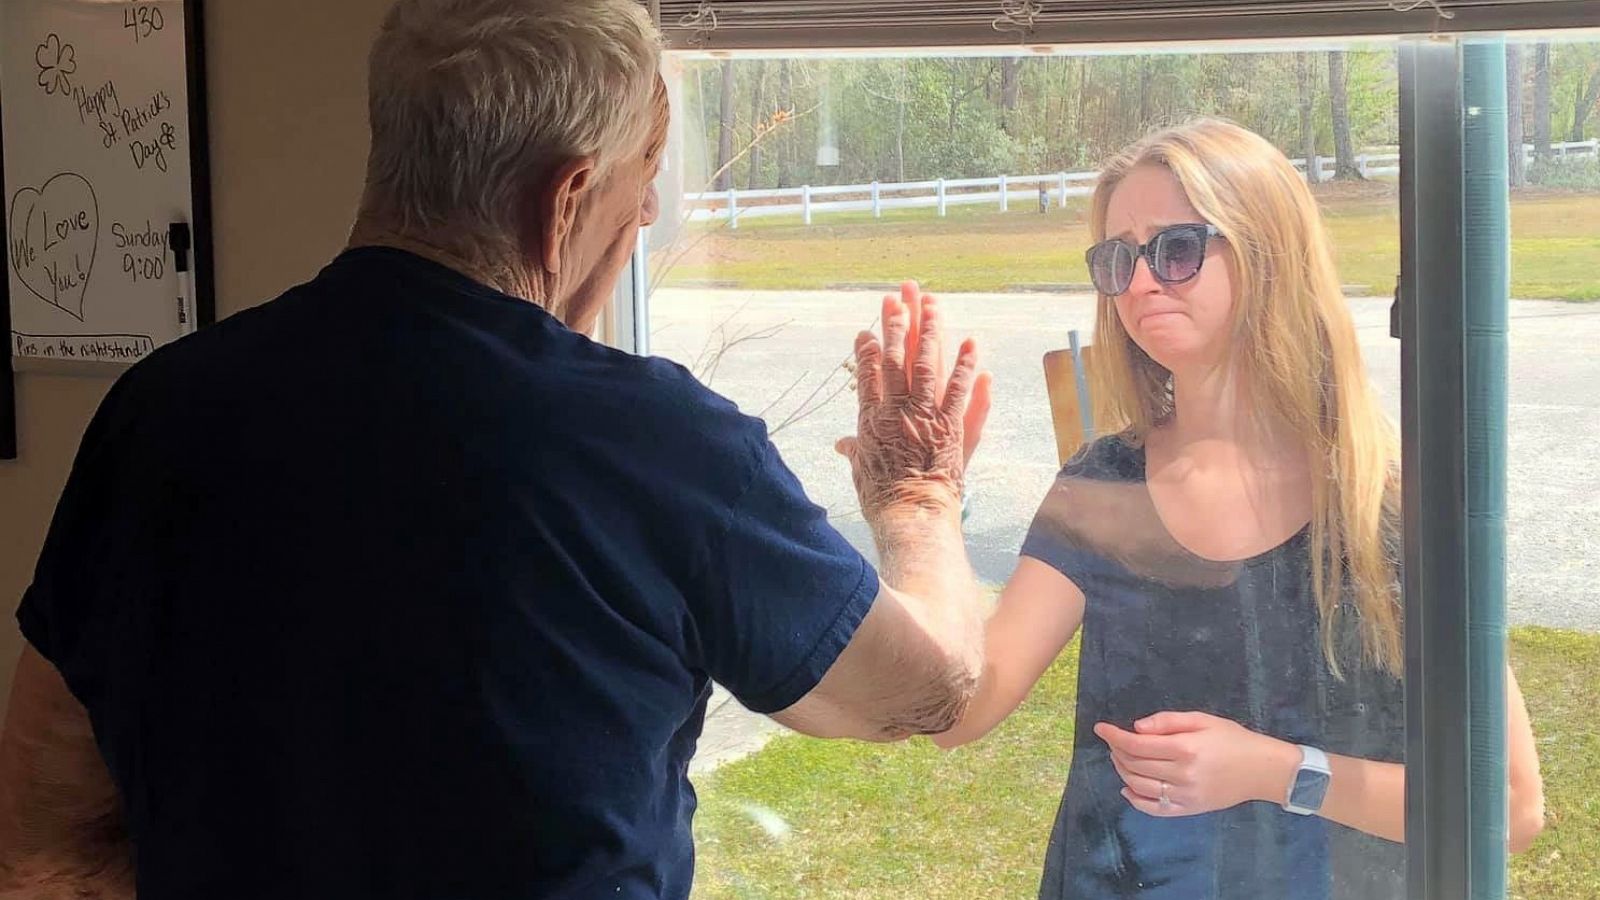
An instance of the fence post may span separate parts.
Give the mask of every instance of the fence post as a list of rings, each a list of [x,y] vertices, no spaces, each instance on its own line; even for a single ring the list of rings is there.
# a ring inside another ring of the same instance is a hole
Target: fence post
[[[1366,154],[1359,154],[1356,158],[1357,167],[1360,175],[1364,179],[1368,177],[1368,158]]]
[[[730,182],[727,192],[727,206],[730,229],[738,229],[738,211],[736,194],[736,190]]]
[[[1068,184],[1067,173],[1061,172],[1059,175],[1060,207],[1064,209],[1068,198]]]
[[[872,210],[874,218],[880,218],[882,213],[880,195],[880,183],[876,180],[872,182],[871,189]]]
[[[946,216],[946,192],[945,179],[941,177],[937,183],[937,199],[938,215],[942,217]]]
[[[811,185],[803,185],[802,191],[803,223],[808,226],[812,224],[812,210]]]
[[[999,176],[1000,210],[1003,213],[1008,212],[1009,206],[1008,179],[1006,175],[1003,174]]]

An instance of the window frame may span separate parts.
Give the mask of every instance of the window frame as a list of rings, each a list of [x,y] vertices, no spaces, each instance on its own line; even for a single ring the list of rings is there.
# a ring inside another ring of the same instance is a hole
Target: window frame
[[[1035,45],[1141,44],[1241,39],[1270,40],[1440,33],[1495,33],[1511,30],[1600,28],[1600,6],[1589,0],[1425,0],[1413,3],[1386,3],[1376,0],[1302,0],[1257,6],[1214,0],[1192,0],[1179,4],[1136,0],[1109,14],[1103,4],[1073,0],[1038,4],[1030,18],[1027,7],[993,0],[990,11],[968,0],[886,4],[880,0],[817,0],[782,4],[777,11],[757,9],[768,0],[647,0],[647,4],[676,50],[790,52],[810,49],[867,50],[909,45],[946,49],[985,47],[1030,48]]]
[[[1465,725],[1468,719],[1466,616],[1467,569],[1466,370],[1462,225],[1465,213],[1461,184],[1464,176],[1460,47],[1457,42],[1408,41],[1400,50],[1401,266],[1400,291],[1404,540],[1404,601],[1406,621],[1407,827],[1408,896],[1415,900],[1468,897],[1468,758]],[[1429,258],[1425,272],[1417,262]]]

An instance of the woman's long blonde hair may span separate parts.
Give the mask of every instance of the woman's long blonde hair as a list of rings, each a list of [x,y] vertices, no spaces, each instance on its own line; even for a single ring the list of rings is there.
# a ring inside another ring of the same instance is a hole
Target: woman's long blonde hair
[[[1196,210],[1223,234],[1235,281],[1232,356],[1253,397],[1304,440],[1312,471],[1311,565],[1324,651],[1335,674],[1342,671],[1338,616],[1354,613],[1362,660],[1397,675],[1403,670],[1402,623],[1396,560],[1399,526],[1398,439],[1370,387],[1317,204],[1301,175],[1278,149],[1261,137],[1228,122],[1205,119],[1156,132],[1132,146],[1105,165],[1093,196],[1091,227],[1094,241],[1105,240],[1107,210],[1113,192],[1131,169],[1148,164],[1162,165],[1176,176]],[[1101,431],[1123,430],[1139,441],[1174,412],[1171,373],[1139,349],[1122,325],[1113,296],[1099,296],[1096,345],[1089,368]]]

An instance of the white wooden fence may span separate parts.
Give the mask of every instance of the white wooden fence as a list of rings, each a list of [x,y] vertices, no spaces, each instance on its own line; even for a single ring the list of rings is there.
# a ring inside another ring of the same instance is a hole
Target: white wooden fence
[[[1000,212],[1008,211],[1012,203],[1064,203],[1068,198],[1091,195],[1098,172],[1079,172],[1039,175],[881,183],[760,190],[736,190],[687,194],[683,198],[692,221],[727,220],[729,228],[738,228],[740,219],[799,214],[806,225],[812,224],[814,213],[871,211],[878,218],[887,209],[935,208],[941,218],[952,205],[997,204]],[[1399,171],[1399,154],[1395,148],[1377,148],[1356,156],[1357,167],[1364,177],[1395,176]],[[1600,140],[1552,144],[1552,155],[1558,159],[1600,156]],[[1335,160],[1318,156],[1312,160],[1325,181],[1334,176]],[[1532,144],[1523,146],[1526,160],[1535,158]],[[1305,159],[1294,159],[1293,164],[1303,172],[1307,169]]]

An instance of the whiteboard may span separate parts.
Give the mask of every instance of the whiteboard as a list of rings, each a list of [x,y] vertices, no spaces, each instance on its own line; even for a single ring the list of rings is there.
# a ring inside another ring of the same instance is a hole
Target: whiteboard
[[[206,150],[198,1],[186,0],[0,0],[0,151],[3,155],[4,223],[10,320],[10,354],[16,359],[129,365],[209,320],[212,314]],[[194,236],[182,274],[169,242],[169,228],[178,222]]]

